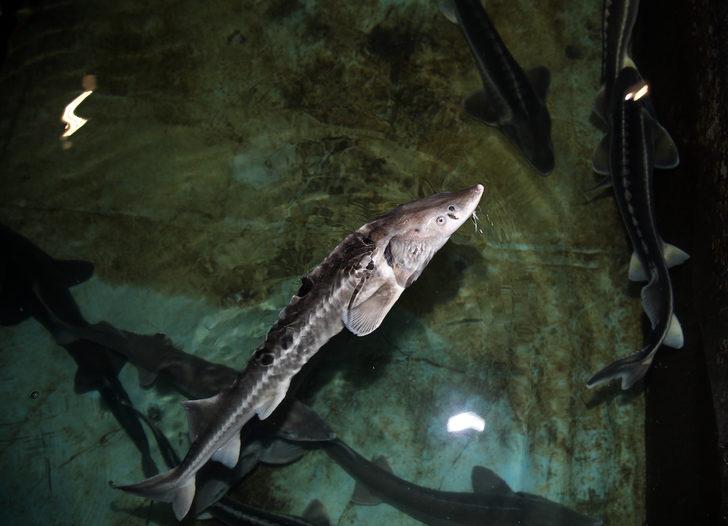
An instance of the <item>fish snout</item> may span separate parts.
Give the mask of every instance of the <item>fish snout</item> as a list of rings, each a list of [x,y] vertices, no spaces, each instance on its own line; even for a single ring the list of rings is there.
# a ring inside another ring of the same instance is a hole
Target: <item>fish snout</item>
[[[465,212],[463,216],[467,218],[474,212],[480,201],[484,193],[484,186],[481,184],[477,184],[465,190],[466,196],[466,202],[463,207]]]

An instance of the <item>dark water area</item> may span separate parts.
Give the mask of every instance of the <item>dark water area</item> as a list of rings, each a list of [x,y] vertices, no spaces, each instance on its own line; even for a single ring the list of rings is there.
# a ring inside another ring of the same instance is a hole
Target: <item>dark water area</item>
[[[474,218],[465,220],[372,333],[359,337],[344,327],[294,375],[285,399],[269,418],[245,424],[237,476],[213,460],[207,468],[230,481],[210,517],[191,510],[184,524],[374,525],[455,524],[728,524],[728,198],[727,121],[728,46],[722,33],[728,6],[705,0],[642,0],[630,53],[648,85],[657,116],[680,150],[680,166],[654,172],[655,220],[662,238],[690,254],[690,259],[668,271],[685,342],[682,350],[661,346],[643,381],[624,391],[617,380],[588,390],[586,383],[601,367],[641,349],[653,331],[640,299],[643,284],[628,281],[631,244],[611,190],[591,200],[593,150],[605,134],[592,113],[603,57],[602,2],[492,0],[483,5],[523,76],[505,73],[511,104],[523,103],[523,82],[546,96],[555,166],[545,178],[537,168],[549,164],[527,138],[483,124],[491,115],[484,103],[479,120],[465,112],[484,100],[466,98],[484,85],[464,32],[445,18],[437,2],[379,0],[355,3],[320,1],[78,2],[3,2],[0,20],[0,225],[0,394],[6,402],[0,414],[0,496],[5,524],[177,524],[171,506],[111,487],[140,481],[179,462],[191,446],[184,401],[226,392],[295,294],[302,299],[322,285],[305,277],[351,232],[401,203],[482,184],[485,188]],[[66,138],[61,116],[70,101],[85,93],[74,114],[88,120]],[[375,250],[383,269],[398,268],[391,244]],[[197,507],[205,494],[205,473],[197,477]],[[324,332],[314,316],[303,325]]]

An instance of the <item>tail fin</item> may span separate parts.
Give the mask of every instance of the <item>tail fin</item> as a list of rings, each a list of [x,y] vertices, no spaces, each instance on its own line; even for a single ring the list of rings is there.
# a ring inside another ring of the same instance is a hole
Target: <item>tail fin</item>
[[[624,358],[615,361],[592,376],[587,382],[587,387],[591,389],[598,385],[617,379],[621,378],[621,386],[623,390],[629,389],[637,382],[644,377],[651,364],[653,355],[656,349],[653,345],[649,345],[642,350]]]
[[[188,480],[180,479],[178,473],[180,467],[176,467],[165,473],[150,478],[137,484],[113,487],[133,494],[159,501],[172,503],[173,510],[177,520],[181,520],[189,511],[193,501],[195,493],[195,477],[190,477]]]

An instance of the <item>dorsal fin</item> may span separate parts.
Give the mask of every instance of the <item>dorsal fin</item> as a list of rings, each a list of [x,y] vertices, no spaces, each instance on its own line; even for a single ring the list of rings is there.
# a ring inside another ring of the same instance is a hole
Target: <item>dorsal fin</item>
[[[316,526],[330,526],[330,520],[326,511],[322,503],[317,499],[313,499],[308,505],[304,511],[302,516],[303,518]]]
[[[491,493],[509,494],[513,493],[512,489],[509,486],[503,479],[490,469],[480,466],[476,466],[472,468],[471,479],[474,493],[480,494]]]
[[[207,427],[218,411],[219,405],[221,401],[221,394],[216,395],[208,398],[195,400],[189,400],[181,402],[187,414],[190,439],[193,443]]]
[[[281,415],[282,419],[275,431],[276,435],[287,440],[307,442],[312,441],[329,441],[335,439],[336,435],[324,420],[312,409],[295,398],[287,407],[282,408]]]

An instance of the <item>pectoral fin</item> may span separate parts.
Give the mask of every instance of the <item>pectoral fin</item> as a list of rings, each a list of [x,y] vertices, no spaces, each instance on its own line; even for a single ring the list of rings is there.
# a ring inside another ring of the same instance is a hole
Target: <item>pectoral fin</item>
[[[193,443],[208,426],[212,418],[217,414],[219,406],[221,402],[221,395],[219,394],[209,398],[194,400],[189,400],[181,402],[187,414],[190,439]]]
[[[681,325],[679,321],[675,315],[672,315],[670,322],[670,325],[663,341],[664,344],[668,346],[677,349],[681,349],[684,345],[684,337]]]
[[[305,442],[316,441],[321,442],[334,440],[336,436],[334,432],[322,418],[311,408],[299,401],[294,399],[282,415],[282,421],[276,429],[276,436],[289,440],[300,442]]]
[[[687,253],[675,246],[671,244],[663,242],[663,255],[669,269],[673,267],[681,264],[688,260],[690,257]]]
[[[654,151],[653,156],[654,167],[658,169],[671,169],[677,167],[679,163],[679,153],[673,140],[667,131],[662,125],[655,121],[654,134]]]
[[[537,66],[528,71],[527,75],[530,81],[532,87],[538,97],[542,102],[546,100],[550,84],[550,72],[548,68],[544,66]]]
[[[592,111],[604,124],[608,121],[606,116],[607,112],[605,96],[605,88],[603,85],[598,92],[595,98]]]
[[[309,504],[304,511],[302,517],[315,526],[330,526],[330,520],[322,503],[318,500],[314,499]]]
[[[404,288],[395,283],[385,282],[372,294],[365,300],[354,306],[350,306],[343,314],[342,319],[345,326],[353,333],[359,336],[363,336],[372,332],[379,327],[386,315],[400,296]]]
[[[158,375],[156,371],[151,371],[146,369],[142,367],[138,367],[139,385],[143,388],[148,388],[152,386],[156,382]]]
[[[302,446],[283,440],[274,440],[261,452],[260,461],[268,464],[279,465],[287,464],[299,459],[304,455],[305,451]]]
[[[459,24],[456,12],[455,13],[455,8],[452,2],[447,0],[439,4],[439,9],[442,15],[449,21],[454,24]]]
[[[633,252],[630,259],[629,268],[628,278],[630,281],[639,282],[648,281],[649,278],[643,266],[636,253],[637,252]]]
[[[53,269],[59,282],[60,286],[66,288],[74,286],[84,282],[91,278],[94,272],[94,268],[93,264],[87,261],[79,260],[54,260]]]
[[[609,136],[605,135],[596,147],[593,154],[592,161],[592,170],[601,175],[607,176],[609,173]]]
[[[464,104],[465,111],[471,116],[489,126],[498,126],[502,116],[502,113],[498,107],[492,103],[493,101],[488,98],[487,94],[483,91],[479,90],[466,97]]]
[[[351,500],[354,504],[368,506],[372,506],[380,504],[382,501],[379,497],[375,495],[364,485],[358,482],[357,483]],[[385,457],[380,456],[373,459],[372,463],[383,470],[389,473],[392,473],[391,468]]]

